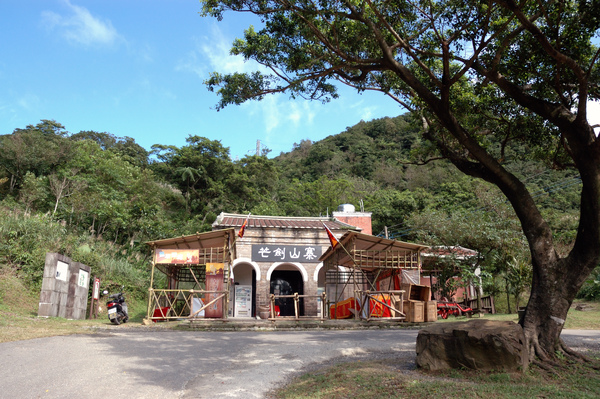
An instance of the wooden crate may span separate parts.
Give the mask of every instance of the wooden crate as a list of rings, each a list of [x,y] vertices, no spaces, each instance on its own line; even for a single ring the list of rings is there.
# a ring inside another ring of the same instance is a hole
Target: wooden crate
[[[429,286],[422,285],[406,284],[401,284],[401,290],[405,290],[404,298],[408,300],[417,301],[422,301],[422,302],[431,300],[431,290]]]
[[[397,310],[399,312],[392,312],[392,317],[401,317],[400,313],[404,313],[403,304],[403,302],[400,295],[391,295],[391,306]]]
[[[427,301],[426,303],[425,301],[424,317],[424,321],[427,322],[432,322],[437,321],[437,301]]]
[[[406,315],[406,322],[424,322],[424,305],[425,303],[421,301],[405,300],[403,303],[404,307],[404,311]]]

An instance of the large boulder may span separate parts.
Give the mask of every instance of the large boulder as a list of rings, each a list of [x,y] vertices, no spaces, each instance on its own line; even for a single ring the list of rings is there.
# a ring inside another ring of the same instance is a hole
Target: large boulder
[[[494,321],[482,319],[477,319],[466,322],[436,323],[420,331],[417,338],[416,350],[417,354],[416,362],[418,367],[428,370],[441,370],[455,368],[465,368],[481,370],[501,370],[510,371],[525,370],[528,365],[528,354],[523,329],[518,324],[507,321]]]

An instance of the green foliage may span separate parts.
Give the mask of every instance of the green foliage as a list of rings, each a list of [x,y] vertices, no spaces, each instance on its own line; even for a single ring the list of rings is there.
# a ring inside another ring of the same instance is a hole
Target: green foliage
[[[526,259],[518,259],[513,257],[507,264],[507,269],[505,272],[505,278],[507,282],[507,286],[509,287],[509,293],[513,295],[515,299],[515,310],[519,309],[521,304],[520,301],[522,296],[531,285],[533,270],[530,262]],[[510,313],[510,306],[509,311]]]
[[[102,150],[112,152],[116,154],[122,159],[138,167],[143,168],[148,166],[148,159],[149,153],[145,149],[135,142],[134,138],[128,137],[117,137],[109,133],[103,132],[102,133],[93,131],[80,131],[79,133],[71,135],[70,139],[74,141],[89,140],[98,144]]]
[[[412,191],[408,190],[400,191],[392,189],[379,189],[366,196],[365,205],[367,209],[372,210],[373,230],[376,233],[384,229],[385,226],[392,226],[396,229],[401,228],[405,230],[410,226],[409,219],[413,214],[418,213],[426,209],[431,203],[434,197],[427,191],[420,189]]]
[[[33,210],[44,210],[43,205],[49,194],[48,191],[48,186],[47,177],[43,176],[37,177],[31,172],[27,171],[25,175],[22,187],[19,193],[20,200],[25,206],[25,212],[27,213]]]
[[[600,265],[592,273],[586,281],[578,294],[578,298],[590,300],[599,301],[600,299]]]
[[[63,126],[54,121],[43,120],[35,126],[29,125],[24,129],[16,129],[12,134],[0,136],[0,175],[8,179],[9,184],[1,186],[3,194],[15,194],[16,190],[20,189],[24,181],[25,175],[29,172],[38,177],[44,176],[54,171],[56,167],[68,159],[71,153],[70,141],[64,137],[66,133]]]
[[[371,196],[384,225],[395,219],[398,226],[415,230],[409,237],[448,244],[459,244],[482,250],[491,270],[504,271],[518,299],[521,285],[512,263],[505,260],[515,258],[518,265],[531,259],[539,283],[533,286],[537,303],[527,321],[540,334],[552,334],[553,328],[543,328],[548,318],[534,321],[538,311],[562,298],[572,300],[582,281],[600,261],[600,236],[599,139],[589,123],[588,101],[600,99],[597,37],[600,30],[599,7],[593,2],[481,2],[446,0],[431,2],[348,1],[342,2],[202,0],[203,15],[222,19],[226,11],[245,12],[261,17],[261,29],[250,28],[232,44],[232,53],[261,64],[261,71],[244,74],[213,74],[205,84],[220,95],[218,109],[275,93],[324,101],[337,97],[336,84],[345,84],[360,93],[366,90],[380,92],[411,112],[412,127],[406,135],[409,146],[385,134],[395,130],[379,125],[372,136],[361,130],[363,126],[317,143],[302,142],[289,156],[282,157],[283,175],[296,185],[288,190],[294,195],[302,194],[295,187],[307,187],[313,195],[312,201],[301,197],[300,209],[281,206],[288,213],[298,214],[303,210],[327,206],[339,194],[327,197],[309,185],[324,177],[330,181],[358,177],[376,181],[389,191],[422,188],[434,193],[436,203],[418,212],[408,196],[390,192]],[[495,194],[507,199],[514,212],[509,214],[475,190],[481,188],[469,179],[456,179],[444,162],[437,175],[419,172],[397,162],[410,156],[413,163],[427,164],[436,159],[447,159],[461,172],[496,186]],[[581,178],[581,189],[566,190],[554,196],[549,181],[563,178],[551,169],[572,170],[572,178]],[[522,167],[534,164],[549,173],[538,179],[522,172]],[[411,140],[410,132],[421,132],[422,141]],[[558,342],[558,335],[539,341]],[[522,256],[522,247],[530,248],[529,256]],[[410,222],[405,221],[407,212],[412,212]],[[290,203],[285,196],[279,197],[286,205]],[[556,254],[569,258],[563,263]],[[554,349],[544,348],[550,357]],[[493,263],[494,256],[505,261]],[[563,281],[555,281],[555,276],[563,276]]]
[[[236,161],[229,159],[229,150],[220,143],[198,136],[190,136],[184,147],[156,145],[153,153],[156,159],[148,167],[144,154],[132,140],[105,133],[86,131],[68,137],[59,124],[46,122],[17,131],[18,135],[34,135],[49,138],[69,150],[69,155],[52,164],[25,164],[20,180],[10,190],[12,176],[4,171],[0,176],[0,192],[4,193],[0,248],[0,262],[14,269],[32,286],[39,286],[45,252],[60,252],[92,267],[114,289],[122,286],[142,297],[146,288],[148,249],[145,241],[208,231],[219,212],[232,212],[289,216],[329,215],[339,204],[364,202],[366,211],[372,212],[374,233],[379,234],[387,226],[391,237],[437,245],[460,245],[480,251],[483,272],[497,276],[495,285],[484,279],[487,294],[503,291],[511,258],[527,261],[527,246],[514,213],[493,186],[465,177],[445,160],[419,165],[410,162],[423,150],[424,144],[412,116],[402,115],[358,124],[316,143],[306,140],[294,145],[292,151],[269,160],[266,156],[248,156]],[[562,171],[544,171],[543,164],[536,160],[516,161],[514,167],[526,183],[555,232],[555,239],[567,249],[575,234],[578,220],[578,197],[581,189],[577,179]],[[16,159],[20,155],[8,146],[3,159]],[[527,146],[510,148],[514,152],[527,154]],[[517,294],[511,282],[508,289],[513,297]],[[12,134],[1,139],[15,140]],[[465,276],[474,271],[464,270]]]
[[[323,176],[333,179],[341,175],[358,177],[368,180],[380,180],[387,185],[395,186],[401,184],[404,167],[399,160],[407,158],[413,144],[416,134],[409,123],[406,115],[394,118],[386,118],[378,119],[368,123],[363,121],[341,133],[337,135],[328,137],[317,143],[313,143],[307,140],[295,145],[293,150],[289,153],[280,155],[277,159],[286,178],[313,181]],[[380,170],[382,166],[386,168],[386,173],[381,175]],[[394,174],[400,179],[393,179]]]
[[[225,193],[225,179],[232,174],[233,165],[229,157],[229,148],[223,147],[220,141],[215,141],[199,136],[189,136],[186,140],[189,144],[181,148],[170,146],[153,146],[153,153],[160,161],[152,165],[152,170],[160,177],[166,180],[179,189],[185,199],[186,211],[190,214],[201,214],[218,209]]]
[[[130,252],[123,248],[102,240],[98,240],[88,235],[78,235],[71,232],[60,223],[53,221],[50,216],[41,214],[29,216],[23,213],[17,206],[9,210],[10,203],[4,201],[0,206],[0,268],[10,268],[33,292],[39,292],[42,282],[46,253],[51,252],[60,253],[76,261],[86,264],[92,268],[92,274],[101,278],[104,286],[120,287],[124,285],[129,292],[139,297],[143,297],[149,284],[148,249],[145,256],[138,252]]]
[[[17,208],[10,211],[2,205],[0,209],[0,255],[1,263],[17,271],[18,275],[29,285],[37,288],[41,287],[46,252],[65,252],[68,242],[65,228],[58,223],[52,221],[50,217],[40,214],[36,214],[30,217],[22,215]]]

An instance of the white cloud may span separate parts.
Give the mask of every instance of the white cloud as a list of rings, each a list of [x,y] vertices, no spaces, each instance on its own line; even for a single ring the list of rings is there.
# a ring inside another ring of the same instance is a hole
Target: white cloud
[[[289,103],[285,104],[286,108],[289,108],[287,118],[294,126],[305,125],[310,125],[312,124],[317,113],[315,107],[322,104],[321,103],[308,101],[304,100],[300,100],[300,102]]]
[[[282,115],[281,108],[281,104],[277,103],[277,98],[274,96],[268,96],[263,99],[259,104],[260,107],[263,114],[263,119],[267,135],[279,127],[282,121],[282,118],[285,118],[285,114]]]
[[[71,4],[69,0],[65,0],[64,3],[70,9],[70,14],[64,16],[51,11],[44,11],[42,14],[43,21],[50,30],[57,30],[65,39],[71,43],[87,46],[99,44],[102,45],[111,45],[117,41],[119,35],[109,20],[103,20],[94,16],[85,8]]]
[[[31,94],[26,94],[17,99],[17,104],[22,108],[26,110],[30,111],[39,107],[40,101],[39,97],[37,95]]]
[[[355,114],[360,117],[360,119],[365,121],[369,121],[374,118],[377,110],[377,106],[364,106],[365,100],[361,100],[357,102],[350,105],[350,108],[356,110]]]
[[[194,73],[203,79],[208,78],[209,73],[213,71],[217,71],[225,74],[239,72],[239,73],[250,72],[258,70],[265,72],[266,70],[263,66],[253,61],[245,61],[242,56],[232,55],[230,53],[233,41],[233,37],[227,37],[217,25],[213,23],[209,35],[204,37],[195,39],[195,48],[188,52],[188,54],[178,62],[175,69],[178,71],[189,71]]]
[[[302,126],[307,126],[312,124],[318,111],[316,108],[320,103],[303,100],[291,101],[286,94],[275,94],[266,96],[262,101],[250,101],[241,105],[241,108],[247,112],[251,116],[261,116],[267,138],[273,135],[279,136],[285,134]]]
[[[195,39],[195,47],[184,56],[176,65],[175,70],[192,72],[202,79],[207,79],[210,72],[214,71],[225,74],[260,71],[266,74],[271,73],[268,69],[252,60],[247,61],[241,56],[231,55],[230,52],[234,38],[226,35],[217,24],[213,24],[207,36]],[[301,100],[290,101],[288,94],[273,94],[265,96],[262,101],[249,101],[239,106],[240,111],[249,114],[257,124],[262,124],[267,147],[273,139],[277,141],[281,140],[281,136],[295,132],[299,127],[312,124],[318,111],[317,107],[321,105],[320,103]]]
[[[176,64],[175,69],[177,71],[186,71],[191,72],[197,75],[201,78],[204,78],[208,76],[208,72],[200,58],[197,50],[192,50],[182,59]]]
[[[374,118],[374,112],[376,108],[377,107],[365,107],[361,109],[361,119],[365,121],[369,121]]]
[[[143,45],[136,48],[134,52],[141,61],[149,63],[154,61],[156,51],[155,51],[154,47],[147,43]]]
[[[213,26],[211,33],[211,37],[207,38],[198,43],[198,46],[201,53],[206,58],[211,69],[224,73],[244,72],[248,72],[256,69],[256,64],[251,62],[247,62],[240,56],[230,54],[232,44],[232,40],[226,38],[218,27]],[[249,68],[249,64],[254,64],[254,68]]]

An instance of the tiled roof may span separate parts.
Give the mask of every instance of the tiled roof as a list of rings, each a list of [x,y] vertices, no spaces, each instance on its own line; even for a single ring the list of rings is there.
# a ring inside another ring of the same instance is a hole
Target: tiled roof
[[[323,229],[323,223],[332,230],[351,230],[360,231],[361,229],[339,221],[326,217],[293,217],[271,216],[249,215],[247,228],[271,228],[294,229]],[[248,215],[221,213],[213,224],[213,229],[226,228],[231,227],[238,228],[242,226]]]

